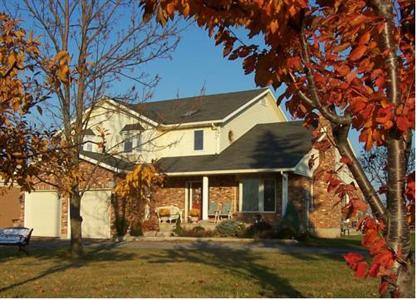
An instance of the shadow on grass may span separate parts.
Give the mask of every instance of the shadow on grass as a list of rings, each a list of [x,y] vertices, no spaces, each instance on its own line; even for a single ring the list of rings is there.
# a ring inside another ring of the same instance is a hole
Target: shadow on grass
[[[183,262],[188,263],[202,264],[215,267],[219,269],[223,269],[228,273],[243,278],[256,281],[262,288],[262,292],[258,295],[261,297],[304,297],[298,290],[294,288],[286,278],[278,276],[273,269],[265,265],[261,265],[258,261],[262,261],[264,257],[258,253],[245,249],[237,249],[226,247],[212,247],[209,242],[199,241],[193,243],[191,248],[178,246],[177,248],[164,250],[163,254],[157,254],[150,256],[142,256],[141,258],[152,264],[179,263]]]
[[[49,242],[43,242],[41,249],[35,246],[35,250],[31,251],[30,257],[35,258],[41,261],[44,260],[55,260],[55,264],[44,271],[39,273],[35,276],[31,277],[3,287],[0,286],[0,293],[11,289],[37,280],[69,269],[88,266],[90,263],[98,261],[120,261],[133,259],[132,258],[136,255],[127,253],[122,253],[115,251],[111,251],[119,245],[116,243],[107,243],[103,245],[99,245],[90,250],[85,251],[85,255],[79,260],[74,260],[70,258],[69,252],[58,245],[66,243],[50,241],[53,246],[51,249],[45,249],[44,246]],[[0,262],[14,259],[25,258],[28,257],[19,252],[13,252],[13,249],[6,249],[3,246],[0,258]],[[32,262],[30,265],[34,265]]]

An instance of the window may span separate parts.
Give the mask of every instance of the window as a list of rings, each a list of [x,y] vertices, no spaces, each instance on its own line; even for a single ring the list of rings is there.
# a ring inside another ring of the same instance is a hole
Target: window
[[[125,152],[129,153],[132,152],[133,148],[133,142],[131,138],[127,138],[124,142],[124,152]]]
[[[194,150],[203,150],[203,139],[204,141],[203,135],[204,131],[202,130],[195,130],[194,133]]]
[[[245,179],[241,181],[241,211],[246,212],[275,212],[276,200],[275,179],[261,179],[253,178],[251,179]]]
[[[142,140],[141,135],[139,132],[138,134],[132,135],[125,135],[124,144],[124,152],[128,153],[135,152],[140,152],[142,149]]]
[[[91,151],[89,152],[93,151],[93,144],[90,142],[86,142],[83,146],[83,150],[86,151]]]

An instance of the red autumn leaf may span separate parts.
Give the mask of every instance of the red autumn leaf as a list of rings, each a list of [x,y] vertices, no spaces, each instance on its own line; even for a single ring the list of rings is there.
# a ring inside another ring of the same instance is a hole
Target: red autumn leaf
[[[355,71],[353,71],[349,73],[346,77],[346,79],[349,84],[356,78],[357,78],[357,75]]]
[[[406,196],[409,201],[415,201],[415,172],[413,172],[407,176],[407,182],[405,192]]]
[[[386,281],[381,281],[380,285],[379,286],[379,294],[381,295],[385,295],[389,286],[388,282]]]
[[[361,278],[362,278],[366,277],[367,273],[368,266],[367,262],[363,261],[361,262],[359,262],[356,269],[356,274],[355,272],[356,277]]]
[[[287,59],[287,65],[292,69],[301,69],[302,67],[301,61],[300,57],[291,57]]]
[[[348,59],[351,61],[356,61],[360,59],[365,53],[367,49],[367,46],[363,45],[359,45],[355,49],[354,48],[350,54]]]
[[[342,156],[340,160],[340,162],[348,165],[352,163],[352,160],[346,156]]]
[[[396,122],[397,128],[401,130],[402,131],[407,131],[409,127],[409,123],[407,118],[405,116],[399,115],[401,116],[397,116]]]
[[[361,254],[354,252],[349,252],[343,256],[345,260],[349,266],[356,266],[360,262],[365,260],[364,256],[361,255]]]
[[[361,36],[359,40],[359,44],[361,45],[365,44],[369,42],[371,36],[370,31],[365,32],[362,36]]]
[[[343,64],[341,65],[339,65],[335,66],[336,73],[337,71],[340,75],[345,76],[349,74],[351,69],[347,65]]]
[[[328,186],[327,190],[329,193],[335,190],[342,182],[342,181],[334,177],[332,178],[331,178],[328,184]]]

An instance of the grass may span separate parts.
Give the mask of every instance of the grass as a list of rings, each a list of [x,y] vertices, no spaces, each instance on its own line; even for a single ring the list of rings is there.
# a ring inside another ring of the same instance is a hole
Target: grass
[[[338,238],[319,238],[310,236],[306,240],[301,242],[300,245],[304,246],[317,247],[340,248],[354,247],[353,248],[361,247],[361,240],[362,236],[360,235],[352,235],[350,236],[345,236]]]
[[[214,249],[210,248],[197,250],[183,249],[151,249],[115,248],[109,247],[98,249],[89,249],[85,258],[78,262],[70,262],[64,250],[32,250],[30,256],[26,257],[16,252],[14,248],[0,248],[0,297],[376,297],[378,283],[375,279],[360,280],[355,278],[340,256],[309,254],[282,254],[272,251],[263,251],[228,249]]]
[[[300,242],[300,246],[315,247],[335,248],[339,248],[364,249],[361,244],[362,235],[353,235],[349,236],[345,236],[338,238],[325,238],[309,237],[304,241]],[[414,230],[411,234],[411,250],[415,252],[415,233]]]

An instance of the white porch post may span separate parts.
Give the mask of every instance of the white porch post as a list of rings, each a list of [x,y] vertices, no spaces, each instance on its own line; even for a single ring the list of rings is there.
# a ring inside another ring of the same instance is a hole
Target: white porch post
[[[288,202],[288,174],[283,172],[281,173],[282,177],[282,217],[285,216],[286,211]]]
[[[208,176],[203,176],[202,198],[202,219],[204,220],[208,220],[208,213],[209,195],[209,181]]]

